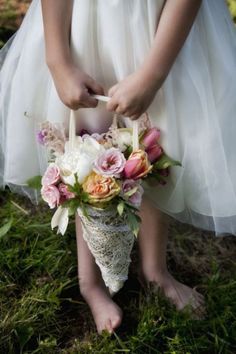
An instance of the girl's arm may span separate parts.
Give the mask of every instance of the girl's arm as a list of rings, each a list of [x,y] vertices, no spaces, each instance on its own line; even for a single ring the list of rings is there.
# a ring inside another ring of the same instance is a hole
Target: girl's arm
[[[114,86],[110,89],[108,95],[112,97],[107,105],[107,109],[128,116],[132,119],[137,119],[142,113],[146,111],[148,107],[151,103],[156,93],[161,86],[168,74],[175,60],[187,37],[197,14],[201,4],[201,0],[166,0],[157,29],[153,44],[150,50],[141,66],[137,71]]]
[[[41,0],[43,19],[45,40],[46,58],[47,65],[50,67],[54,67],[56,65],[66,65],[71,62],[70,47],[70,31],[72,12],[73,0]]]
[[[81,70],[79,68],[74,62],[71,54],[70,43],[71,21],[72,16],[73,0],[41,0],[44,30],[46,58],[46,62],[53,78],[56,89],[61,100],[65,105],[72,109],[77,109],[80,107],[94,107],[97,105],[98,101],[90,96],[89,91],[91,91],[97,94],[103,94],[103,88],[88,75]]]

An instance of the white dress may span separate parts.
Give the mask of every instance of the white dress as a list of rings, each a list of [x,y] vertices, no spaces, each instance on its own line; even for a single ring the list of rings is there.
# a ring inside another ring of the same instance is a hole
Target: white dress
[[[235,28],[224,0],[203,0],[202,4],[192,29],[167,78],[148,110],[153,125],[159,126],[162,132],[161,142],[166,152],[174,158],[182,162],[182,167],[173,167],[168,185],[153,188],[145,185],[145,191],[158,208],[180,221],[189,223],[198,227],[215,231],[215,235],[224,234],[236,234],[236,46],[236,35]],[[32,176],[42,174],[46,167],[46,156],[43,148],[36,143],[35,134],[41,121],[68,122],[69,110],[59,99],[45,60],[44,35],[40,0],[33,0],[20,28],[0,52],[0,61],[2,65],[0,73],[0,185],[4,186],[8,185],[14,191],[28,195],[32,201],[37,201],[37,194],[26,187],[25,181]],[[106,93],[111,86],[131,73],[141,64],[152,43],[160,14],[165,2],[160,0],[74,0],[71,36],[72,54],[81,67],[104,87]],[[80,126],[92,131],[103,131],[110,123],[110,115],[105,115],[104,106],[100,104],[96,109],[82,109],[78,111]],[[131,121],[125,117],[125,121],[128,125]]]

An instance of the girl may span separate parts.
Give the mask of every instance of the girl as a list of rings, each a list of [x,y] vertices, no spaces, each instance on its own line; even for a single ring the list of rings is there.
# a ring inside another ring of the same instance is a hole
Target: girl
[[[107,130],[114,112],[121,114],[124,122],[129,125],[133,119],[138,119],[143,112],[147,111],[153,125],[160,127],[162,134],[161,144],[169,155],[182,162],[182,168],[173,168],[167,186],[146,186],[141,211],[142,224],[139,235],[140,255],[140,277],[145,283],[161,289],[168,299],[180,310],[190,303],[194,310],[202,311],[204,300],[201,294],[176,280],[169,274],[166,263],[166,250],[169,216],[219,234],[236,234],[236,163],[234,159],[236,123],[235,115],[236,105],[234,98],[236,90],[236,37],[235,30],[224,0],[85,0],[33,0],[20,29],[1,51],[2,66],[0,79],[1,87],[0,115],[1,127],[1,146],[0,173],[2,186],[8,185],[14,191],[28,195],[32,201],[37,201],[37,195],[26,187],[25,181],[31,177],[44,172],[47,162],[44,153],[35,141],[35,132],[40,122],[46,120],[68,123],[69,109],[79,110],[79,128],[85,128],[90,132]],[[109,295],[93,258],[82,236],[80,219],[76,216],[76,229],[80,291],[90,307],[99,333],[106,328],[111,333],[121,324],[122,311]],[[108,94],[111,98],[107,105],[98,104],[91,94]]]

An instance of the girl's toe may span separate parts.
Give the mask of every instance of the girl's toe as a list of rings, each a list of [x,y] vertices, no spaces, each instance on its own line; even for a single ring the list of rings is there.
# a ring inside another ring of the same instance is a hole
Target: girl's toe
[[[113,328],[112,321],[109,319],[107,322],[106,327],[107,331],[111,334],[113,333]]]

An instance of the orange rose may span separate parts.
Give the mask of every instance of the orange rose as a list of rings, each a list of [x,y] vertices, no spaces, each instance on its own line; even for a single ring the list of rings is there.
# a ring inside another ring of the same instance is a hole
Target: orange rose
[[[94,172],[92,172],[85,180],[83,184],[82,183],[83,190],[89,194],[89,202],[92,204],[107,202],[108,201],[115,197],[120,191],[120,187],[119,185],[113,177],[105,176],[100,175]]]
[[[152,167],[152,166],[149,161],[148,156],[146,152],[140,149],[131,153],[127,161],[126,162],[124,169],[124,174],[126,178],[133,179],[135,180],[145,176],[151,171]]]

